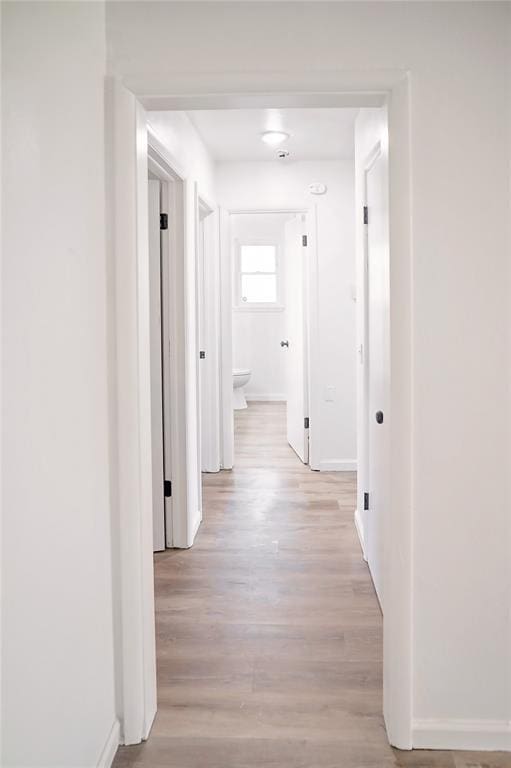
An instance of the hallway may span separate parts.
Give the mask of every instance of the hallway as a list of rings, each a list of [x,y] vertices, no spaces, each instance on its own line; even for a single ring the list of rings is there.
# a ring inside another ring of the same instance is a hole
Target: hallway
[[[476,753],[432,752],[396,752],[387,745],[382,715],[382,619],[368,571],[362,557],[353,522],[356,476],[350,473],[316,473],[301,464],[285,440],[285,405],[281,403],[250,403],[248,410],[236,412],[235,471],[204,475],[204,521],[192,550],[170,550],[155,556],[159,711],[148,743],[120,749],[114,764],[116,768],[380,768],[395,766],[504,768],[509,765],[509,755],[483,755],[478,762]]]

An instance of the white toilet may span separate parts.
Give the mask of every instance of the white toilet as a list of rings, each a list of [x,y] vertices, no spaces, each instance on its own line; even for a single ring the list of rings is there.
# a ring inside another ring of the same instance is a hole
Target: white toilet
[[[247,404],[244,392],[244,388],[250,379],[251,373],[251,369],[233,369],[233,409],[238,410],[247,408]]]

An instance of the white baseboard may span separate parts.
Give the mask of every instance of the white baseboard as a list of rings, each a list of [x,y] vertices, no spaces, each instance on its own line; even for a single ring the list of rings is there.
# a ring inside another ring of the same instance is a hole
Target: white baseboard
[[[361,547],[362,552],[364,560],[367,562],[367,557],[365,553],[365,544],[364,529],[362,520],[360,515],[358,509],[356,509],[354,515],[354,520],[356,529]]]
[[[118,720],[115,720],[106,741],[97,764],[96,768],[110,768],[112,764],[120,742],[120,725]]]
[[[412,742],[414,749],[469,750],[492,751],[511,751],[511,722],[503,720],[447,720],[426,719],[413,721]]]
[[[346,471],[355,472],[357,471],[357,460],[342,460],[330,459],[328,460],[323,460],[318,463],[317,469],[320,471],[337,471],[342,472]]]
[[[193,544],[195,540],[196,535],[200,526],[202,519],[201,511],[199,509],[195,515],[195,519],[191,527],[187,544],[187,548],[190,548]]]
[[[246,393],[245,391],[245,397],[247,401],[286,401],[287,399],[286,394],[260,394]]]

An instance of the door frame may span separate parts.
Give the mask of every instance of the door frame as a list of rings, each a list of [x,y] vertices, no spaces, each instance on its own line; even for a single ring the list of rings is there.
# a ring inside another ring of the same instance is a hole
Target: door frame
[[[107,81],[107,182],[108,238],[111,257],[111,302],[114,307],[109,343],[113,362],[110,385],[112,526],[114,617],[114,653],[116,692],[116,709],[121,727],[120,743],[135,744],[148,738],[156,712],[156,669],[153,554],[152,550],[152,482],[150,383],[148,196],[147,184],[149,168],[162,182],[162,197],[172,203],[171,213],[176,225],[163,242],[176,257],[168,259],[171,266],[172,337],[171,376],[174,420],[171,428],[174,493],[172,532],[174,546],[188,546],[188,458],[182,447],[188,440],[186,417],[179,405],[186,397],[186,371],[182,361],[186,359],[186,305],[183,287],[186,283],[185,219],[187,183],[178,165],[148,128],[146,111],[132,94],[115,81]]]
[[[385,558],[386,610],[384,618],[384,716],[390,743],[405,750],[412,748],[412,448],[412,267],[409,121],[410,89],[407,71],[337,71],[324,72],[198,73],[171,73],[167,95],[155,95],[151,76],[113,79],[107,126],[113,146],[113,169],[107,197],[113,216],[113,250],[116,267],[115,375],[117,386],[117,450],[118,498],[114,515],[114,539],[121,538],[114,588],[121,629],[116,633],[115,654],[117,668],[118,710],[125,744],[146,739],[155,710],[154,599],[151,522],[146,520],[151,509],[150,472],[144,452],[147,448],[143,414],[149,400],[144,365],[144,301],[137,302],[137,294],[144,291],[144,280],[138,281],[138,255],[147,251],[147,208],[141,175],[147,179],[147,146],[146,109],[177,109],[308,106],[380,106],[388,102],[390,151],[390,366],[391,370],[390,407],[392,418],[390,433],[390,508],[385,524]]]
[[[309,422],[309,440],[308,463],[311,469],[319,469],[320,443],[320,432],[313,426],[319,423],[320,402],[319,397],[320,388],[312,372],[319,370],[318,273],[317,203],[307,208],[270,208],[230,209],[226,211],[227,218],[224,226],[226,230],[221,245],[221,259],[227,263],[227,268],[232,278],[236,271],[236,255],[233,251],[233,243],[231,234],[230,217],[236,215],[272,215],[283,214],[305,216],[308,236],[306,269],[304,290],[306,299],[305,315],[306,334],[304,355],[307,393],[306,397]],[[230,370],[230,385],[232,393],[232,371],[233,367],[232,348],[232,329],[233,297],[231,284],[229,294],[224,291],[221,296],[221,312],[225,319],[221,333],[227,333],[231,342],[228,355],[222,355],[222,370],[227,378]],[[234,427],[231,395],[230,400],[224,399],[221,409],[222,433],[228,435],[229,444],[234,444]],[[234,464],[234,450],[231,459],[231,469]]]
[[[166,520],[166,548],[186,546],[185,520],[187,501],[187,470],[185,458],[180,448],[186,438],[186,421],[184,409],[180,407],[185,381],[183,376],[186,338],[184,299],[184,179],[182,174],[171,165],[158,139],[152,131],[148,129],[147,140],[147,155],[148,169],[161,181],[161,207],[168,213],[169,229],[162,231],[162,263],[166,261],[168,266],[168,284],[164,284],[165,277],[162,269],[162,318],[168,318],[170,348],[164,351],[163,363],[168,365],[169,392],[167,396],[171,417],[166,443],[170,449],[165,456],[165,479],[172,481],[172,517]]]

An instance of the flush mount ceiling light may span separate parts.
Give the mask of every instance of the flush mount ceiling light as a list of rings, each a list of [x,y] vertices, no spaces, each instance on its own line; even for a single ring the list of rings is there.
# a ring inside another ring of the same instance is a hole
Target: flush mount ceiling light
[[[289,134],[281,131],[267,131],[261,134],[261,140],[267,144],[271,146],[276,146],[284,141],[289,138]]]

